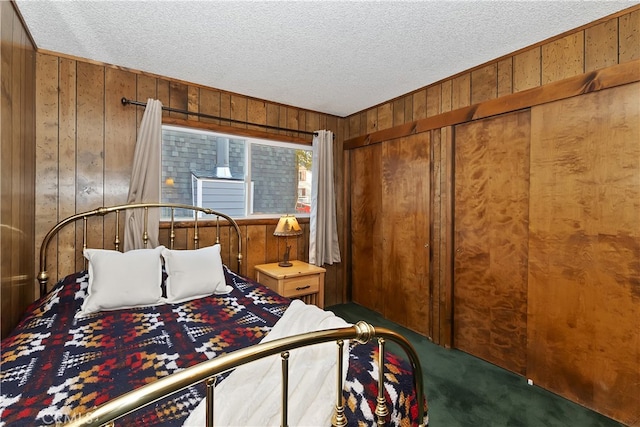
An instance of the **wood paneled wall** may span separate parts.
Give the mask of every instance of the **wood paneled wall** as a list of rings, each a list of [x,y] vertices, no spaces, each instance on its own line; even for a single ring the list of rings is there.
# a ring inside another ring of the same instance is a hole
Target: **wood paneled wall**
[[[2,90],[0,109],[1,123],[0,168],[0,222],[1,336],[5,337],[17,323],[23,310],[34,298],[35,271],[33,258],[34,248],[35,184],[34,84],[35,76],[35,54],[34,47],[22,23],[11,2],[0,2],[0,54],[1,58],[0,79]]]
[[[377,166],[359,162],[380,162],[386,153],[397,157],[396,163],[410,160],[402,150],[387,148],[412,135],[423,135],[431,150],[431,168],[413,177],[432,188],[430,213],[431,247],[427,302],[432,314],[421,319],[401,319],[405,326],[418,331],[429,330],[427,336],[443,346],[452,345],[533,379],[535,383],[627,424],[635,425],[640,418],[639,383],[640,350],[638,346],[640,214],[640,161],[639,152],[640,6],[635,7],[348,117],[345,146],[347,181],[354,190],[349,200],[352,270],[350,286],[355,300],[385,314],[390,303],[398,310],[412,305],[416,295],[393,300],[391,278],[358,268],[383,258],[406,261],[409,270],[418,270],[407,249],[414,243],[410,236],[372,258],[362,245],[376,249],[383,241],[362,241],[381,238],[385,222],[381,187],[403,185],[405,174],[387,174]],[[555,223],[557,213],[568,219]],[[367,291],[370,299],[357,299]],[[546,203],[551,194],[555,204]],[[551,355],[549,345],[558,352]]]
[[[159,99],[165,106],[232,119],[308,131],[327,129],[336,133],[334,152],[342,154],[343,119],[202,86],[102,64],[40,52],[36,58],[36,95],[37,181],[36,247],[38,251],[43,234],[59,220],[69,215],[98,207],[125,203],[137,131],[144,111],[142,107],[122,106],[121,97],[144,102],[149,98]],[[279,242],[271,235],[276,222],[258,221],[254,223],[244,221],[247,274],[252,275],[252,265],[277,260]],[[222,120],[200,119],[196,116],[164,111],[164,122],[204,126],[228,132],[235,132],[268,138],[275,136],[311,143],[311,137],[283,131],[266,131],[256,126],[235,124]],[[55,278],[80,268],[82,261],[72,250],[72,242],[79,240],[80,230],[68,229],[50,247],[49,254],[51,277]],[[326,305],[344,302],[343,269],[341,264],[327,266],[325,300]],[[89,225],[89,244],[101,246],[111,242],[115,226],[113,222],[96,220]],[[308,259],[308,232],[296,241],[298,259]],[[343,216],[342,181],[337,181],[338,215]],[[337,155],[335,169],[342,172],[343,156]],[[339,231],[342,243],[344,231],[342,226]],[[53,255],[58,249],[61,254],[58,259]]]
[[[607,67],[640,59],[640,6],[635,7],[569,32],[466,71],[426,87],[347,117],[346,137],[350,139],[412,122],[515,93]]]

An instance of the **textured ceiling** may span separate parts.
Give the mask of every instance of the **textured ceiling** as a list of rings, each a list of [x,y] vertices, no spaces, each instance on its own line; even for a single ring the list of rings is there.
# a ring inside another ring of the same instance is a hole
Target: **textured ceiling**
[[[80,1],[14,0],[38,48],[157,74],[211,87],[340,116],[349,115],[550,37],[634,5],[638,1],[376,1]]]

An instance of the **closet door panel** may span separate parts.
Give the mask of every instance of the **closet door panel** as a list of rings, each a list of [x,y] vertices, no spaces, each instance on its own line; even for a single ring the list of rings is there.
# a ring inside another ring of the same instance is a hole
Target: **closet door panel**
[[[640,83],[635,83],[535,107],[532,111],[530,253],[529,266],[529,330],[527,375],[541,386],[611,417],[632,425],[640,419],[640,104]]]
[[[382,233],[383,267],[382,284],[385,296],[384,303],[384,313],[385,317],[424,335],[429,335],[430,303],[429,287],[430,197],[430,133],[427,132],[382,143]]]
[[[383,313],[385,296],[383,292],[382,281],[382,234],[381,171],[381,162],[382,144],[377,144],[370,146],[351,150],[350,177],[351,239],[352,297],[353,301],[379,313]]]
[[[462,350],[520,374],[524,374],[526,368],[528,223],[530,115],[529,110],[457,126],[455,130],[454,283],[454,346]]]

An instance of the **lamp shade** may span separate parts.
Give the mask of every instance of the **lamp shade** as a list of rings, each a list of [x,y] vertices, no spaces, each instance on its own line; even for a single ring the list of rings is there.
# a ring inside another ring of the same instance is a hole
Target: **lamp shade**
[[[296,236],[302,234],[302,230],[297,221],[294,215],[285,215],[280,218],[278,223],[274,232],[274,236]]]

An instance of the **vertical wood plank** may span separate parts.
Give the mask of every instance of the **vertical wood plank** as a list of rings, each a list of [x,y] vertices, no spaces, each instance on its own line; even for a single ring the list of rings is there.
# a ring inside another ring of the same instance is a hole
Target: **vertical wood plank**
[[[76,152],[76,170],[77,182],[76,205],[79,212],[92,209],[104,204],[104,120],[105,68],[100,66],[82,62],[77,62],[77,129]],[[95,218],[87,231],[88,244],[94,246],[100,246],[103,241],[103,226],[100,218]],[[81,270],[83,265],[81,255],[77,260],[77,271]]]
[[[278,105],[271,103],[266,104],[267,109],[266,114],[266,124],[270,126],[279,127],[287,127],[285,126],[280,126],[280,108]],[[284,131],[272,130],[266,130],[269,132],[278,134],[284,134]]]
[[[410,122],[413,121],[413,94],[406,95],[408,96],[403,97],[404,101],[404,116],[405,120],[404,123]]]
[[[221,91],[220,98],[220,117],[227,118],[232,118],[232,113],[231,98],[230,94]],[[230,125],[230,122],[226,121],[221,121],[221,124],[226,125]]]
[[[476,104],[487,100],[497,98],[497,64],[493,63],[471,72],[471,104]]]
[[[385,103],[377,108],[377,126],[378,130],[381,130],[391,128],[393,123],[393,103]]]
[[[497,91],[497,97],[501,97],[513,93],[513,60],[511,57],[498,62],[497,67],[497,74],[498,72],[497,81],[498,86]]]
[[[542,58],[542,83],[545,84],[584,73],[584,31],[580,31],[566,36],[564,38],[553,41],[542,46],[541,56]]]
[[[471,78],[469,72],[453,79],[452,82],[452,94],[451,109],[454,110],[463,107],[471,105]]]
[[[188,86],[187,101],[187,111],[192,112],[199,113],[200,103],[200,88],[193,86]],[[197,115],[188,115],[188,120],[200,121],[200,117]]]
[[[59,221],[76,213],[77,202],[76,198],[77,188],[77,83],[77,62],[73,60],[60,58],[59,63],[58,126],[58,150],[59,156],[57,173],[59,182],[57,198],[57,207],[58,215],[56,219]],[[76,226],[70,226],[60,232],[57,238],[57,275],[52,277],[51,284],[61,279],[70,272],[67,267],[71,266],[75,267],[77,254],[75,250],[76,238]]]
[[[616,18],[586,29],[585,32],[585,72],[593,71],[599,69],[618,64],[618,19]]]
[[[437,85],[430,86],[427,90],[427,117],[435,116],[441,113],[442,98],[441,85],[437,83]]]
[[[237,95],[231,95],[231,119],[246,122],[247,120],[247,110],[248,100],[244,97]],[[247,126],[243,124],[235,123],[231,123],[231,126],[236,127],[246,128]]]
[[[267,115],[266,102],[259,100],[250,98],[247,102],[247,122],[253,123],[266,124],[267,120]],[[247,128],[252,129],[263,131],[264,127],[248,125]]]
[[[373,108],[366,111],[366,133],[370,133],[374,132],[378,130],[378,122],[377,109]]]
[[[619,63],[623,63],[635,60],[640,58],[640,10],[636,10],[619,18]]]
[[[36,83],[35,105],[37,118],[36,125],[36,133],[38,138],[36,144],[36,180],[38,184],[35,189],[36,199],[39,204],[39,215],[36,216],[35,227],[36,252],[35,261],[38,269],[40,245],[48,229],[56,223],[58,216],[58,169],[59,165],[58,148],[58,58],[50,55],[36,54],[36,72],[38,76]],[[49,252],[47,268],[53,279],[57,278],[57,252],[54,241]],[[10,173],[11,169],[2,167],[2,179],[3,185],[8,184],[9,188],[3,190],[3,194],[11,189]],[[10,147],[7,151],[3,146],[3,153],[10,152]]]
[[[444,82],[443,81],[442,85],[441,92],[441,98],[442,102],[441,107],[441,111],[442,113],[451,111],[453,108],[453,84],[452,80],[448,80]]]
[[[189,90],[186,84],[174,81],[169,81],[169,102],[168,106],[180,110],[188,110],[189,102]],[[187,114],[180,113],[174,112],[169,112],[169,116],[173,118],[182,119],[187,119]]]
[[[220,112],[221,104],[221,95],[219,91],[209,89],[205,88],[201,88],[200,91],[200,105],[199,103],[200,112],[209,115],[217,117],[221,116]],[[218,124],[221,122],[218,120],[202,117],[198,120],[209,123],[214,123]]]
[[[427,100],[426,102],[427,94],[426,89],[422,89],[413,93],[412,99],[413,103],[412,107],[413,115],[413,120],[419,120],[427,117],[427,113],[426,108]]]
[[[124,96],[132,100],[136,95],[136,76],[130,72],[109,68],[105,68],[105,122],[104,167],[105,171],[104,180],[104,204],[108,206],[126,203],[128,194],[136,141],[136,109],[121,104],[120,99]],[[115,235],[119,234],[121,242],[124,231],[124,220],[119,223],[120,230],[115,229],[115,216],[107,216],[104,221],[104,240],[103,244],[105,248],[115,248]]]
[[[541,86],[541,47],[537,47],[521,53],[513,57],[514,69],[514,74],[513,78],[514,84],[514,93],[535,87]]]
[[[405,123],[404,98],[399,98],[394,101],[392,106],[393,114],[393,126],[398,126]]]

